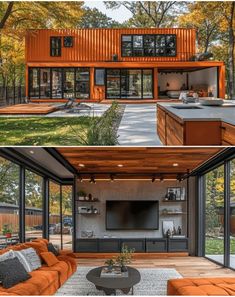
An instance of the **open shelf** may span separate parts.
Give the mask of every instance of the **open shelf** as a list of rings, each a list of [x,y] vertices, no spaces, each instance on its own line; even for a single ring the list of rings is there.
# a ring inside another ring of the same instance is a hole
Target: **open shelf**
[[[176,203],[181,202],[185,202],[188,200],[163,200],[160,202],[169,203]]]

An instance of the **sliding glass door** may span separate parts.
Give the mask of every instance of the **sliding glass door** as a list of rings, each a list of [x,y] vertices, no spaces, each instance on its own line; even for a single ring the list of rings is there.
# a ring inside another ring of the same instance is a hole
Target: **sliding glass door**
[[[205,256],[213,260],[222,264],[224,263],[224,167],[223,165],[214,169],[205,175]]]
[[[110,99],[149,99],[153,98],[153,73],[152,69],[106,69],[106,97]]]

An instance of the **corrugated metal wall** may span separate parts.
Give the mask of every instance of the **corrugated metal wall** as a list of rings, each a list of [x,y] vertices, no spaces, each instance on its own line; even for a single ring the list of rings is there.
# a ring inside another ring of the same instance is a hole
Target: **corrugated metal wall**
[[[195,38],[196,34],[194,29],[185,29],[173,28],[169,29],[155,28],[149,29],[84,29],[34,30],[28,30],[26,38],[26,62],[95,62],[106,61],[108,62],[112,60],[112,55],[117,54],[119,61],[131,61],[140,62],[159,61],[187,61],[191,56],[195,54]],[[121,34],[177,34],[177,57],[121,57]],[[74,36],[74,46],[71,48],[66,48],[62,47],[62,57],[50,57],[50,36]]]

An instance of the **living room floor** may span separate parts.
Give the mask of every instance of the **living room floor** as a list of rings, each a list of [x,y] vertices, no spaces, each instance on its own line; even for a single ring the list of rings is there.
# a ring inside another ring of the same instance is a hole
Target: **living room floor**
[[[202,257],[192,257],[188,256],[186,257],[170,257],[159,259],[134,259],[131,266],[138,268],[174,268],[184,277],[225,277],[223,276],[230,277],[234,277],[235,273],[232,269],[225,268],[212,262]],[[79,266],[99,266],[103,265],[106,259],[83,258],[82,260],[81,258],[77,260]]]

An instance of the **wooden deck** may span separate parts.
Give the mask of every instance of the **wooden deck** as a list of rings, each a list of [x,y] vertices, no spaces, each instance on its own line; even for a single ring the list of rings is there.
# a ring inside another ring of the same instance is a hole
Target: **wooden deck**
[[[45,115],[55,111],[59,108],[51,104],[36,104],[30,103],[28,104],[20,104],[9,106],[5,106],[7,107],[0,108],[0,115]]]
[[[106,104],[110,104],[114,101],[119,103],[122,104],[145,104],[163,102],[180,102],[180,100],[178,99],[140,99],[136,100],[130,99],[117,99],[113,100],[109,99],[105,99],[101,101],[97,100],[85,99],[87,100],[81,100],[77,99],[76,102],[95,103]],[[31,99],[31,102],[38,103],[42,103],[65,102],[63,103],[67,102],[67,99]]]

